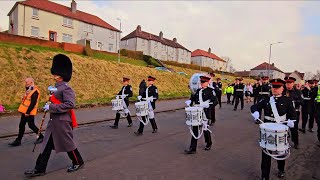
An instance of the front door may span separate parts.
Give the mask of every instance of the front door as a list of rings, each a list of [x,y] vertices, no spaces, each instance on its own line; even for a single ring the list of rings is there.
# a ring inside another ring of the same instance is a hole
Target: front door
[[[49,41],[54,41],[55,42],[56,41],[57,33],[53,31],[49,31]]]

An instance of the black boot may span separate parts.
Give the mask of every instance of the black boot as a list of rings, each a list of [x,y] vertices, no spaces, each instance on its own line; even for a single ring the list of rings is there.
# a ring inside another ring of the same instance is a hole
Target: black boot
[[[113,126],[109,126],[114,129],[118,129],[118,126],[114,125],[111,125]]]
[[[20,146],[21,144],[21,140],[17,139],[11,143],[10,143],[7,145],[14,146]]]
[[[41,133],[39,137],[36,141],[35,144],[39,144],[43,142],[44,137]]]
[[[282,179],[283,178],[285,177],[285,172],[281,171],[278,172],[278,177]]]
[[[134,123],[129,123],[127,127],[131,127],[133,124]]]
[[[24,174],[28,177],[42,176],[45,175],[45,172],[38,171],[37,169],[32,169],[34,170],[29,170],[25,171],[25,173]]]
[[[204,149],[204,150],[208,150],[207,151],[211,149],[212,144],[207,144]]]
[[[67,172],[73,172],[78,170],[84,166],[84,163],[80,164],[75,164],[70,166],[67,170]]]
[[[189,148],[190,149],[186,149],[184,152],[187,154],[195,154],[196,152],[196,150]]]
[[[157,129],[155,129],[151,132],[153,133],[157,133]]]
[[[139,136],[144,134],[141,132],[136,131],[136,132],[133,133],[138,136]]]

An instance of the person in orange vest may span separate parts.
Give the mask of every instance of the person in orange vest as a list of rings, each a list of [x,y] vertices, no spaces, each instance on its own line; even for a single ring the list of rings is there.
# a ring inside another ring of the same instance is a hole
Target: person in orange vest
[[[19,133],[17,138],[12,142],[8,144],[11,146],[19,146],[21,145],[21,141],[25,131],[25,126],[27,122],[29,127],[34,133],[36,133],[37,134],[39,130],[35,124],[34,121],[35,115],[37,114],[37,110],[40,96],[40,92],[37,86],[34,85],[34,79],[32,78],[26,78],[25,83],[26,92],[18,109],[18,111],[21,113],[21,117],[19,125]],[[38,139],[37,139],[35,143],[37,144],[42,143],[44,137],[41,133]]]
[[[55,91],[51,93],[50,102],[45,105],[43,109],[50,114],[50,119],[48,122],[43,141],[41,150],[36,162],[34,169],[26,171],[25,174],[28,177],[41,176],[45,174],[49,158],[53,149],[56,153],[63,152],[67,152],[68,156],[72,162],[72,165],[68,167],[67,172],[73,172],[78,170],[84,166],[84,162],[78,150],[76,145],[73,140],[73,130],[77,125],[76,119],[74,111],[75,105],[75,95],[74,90],[70,87],[68,83],[71,79],[72,75],[72,62],[67,56],[62,54],[57,54],[59,55],[54,56],[51,69],[51,74],[53,75],[53,79],[56,81],[55,86]]]

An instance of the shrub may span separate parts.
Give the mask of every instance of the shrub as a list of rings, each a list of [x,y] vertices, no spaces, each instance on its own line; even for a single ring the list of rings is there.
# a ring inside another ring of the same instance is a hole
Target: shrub
[[[141,60],[143,60],[143,52],[141,51],[133,51],[125,49],[121,49],[120,52],[121,55],[124,56],[134,59]]]

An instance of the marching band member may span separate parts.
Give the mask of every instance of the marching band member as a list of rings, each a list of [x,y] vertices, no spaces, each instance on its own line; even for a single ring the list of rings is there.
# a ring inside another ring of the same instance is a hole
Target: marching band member
[[[220,109],[221,108],[221,104],[222,104],[221,100],[222,94],[222,86],[223,86],[220,78],[217,78],[216,86],[217,86],[216,94],[219,105]]]
[[[294,83],[296,80],[295,78],[291,77],[285,77],[286,85],[286,87],[283,92],[283,95],[291,98],[294,103],[295,110],[297,114],[297,118],[294,124],[294,128],[290,128],[291,134],[291,138],[294,143],[294,148],[297,149],[299,148],[299,141],[298,132],[298,128],[300,113],[300,107],[303,101],[301,91],[297,89],[294,87]]]
[[[243,110],[244,106],[244,90],[245,86],[241,81],[244,79],[240,78],[236,78],[236,81],[234,87],[234,92],[235,100],[234,111],[236,111],[239,103],[239,99],[241,103],[241,110]]]
[[[210,77],[205,76],[201,76],[200,78],[201,84],[201,88],[197,90],[197,92],[193,95],[191,95],[191,99],[186,102],[188,105],[192,105],[194,103],[199,105],[204,108],[205,115],[207,119],[211,119],[211,109],[215,107],[218,103],[213,89],[209,87],[208,86],[210,78]],[[205,141],[206,143],[205,150],[210,150],[212,145],[211,136],[211,135],[210,131],[206,130],[205,129],[203,133],[204,135]],[[186,154],[192,154],[196,153],[197,145],[197,139],[196,139],[192,136],[190,148],[186,150],[185,151]],[[193,128],[193,132],[195,136],[198,136],[198,128],[199,127],[195,126]],[[208,104],[211,103],[213,104]]]
[[[305,129],[306,125],[308,122],[309,121],[308,127],[310,132],[313,132],[314,118],[314,100],[312,100],[314,95],[314,89],[312,88],[314,85],[314,81],[309,79],[305,85],[305,87],[302,91],[303,103],[301,111],[302,113],[302,128],[300,129],[298,129],[304,133],[305,133]]]
[[[215,74],[212,72],[209,73],[209,74],[211,78],[210,79],[208,86],[209,87],[213,89],[215,97],[216,95],[217,97],[219,87],[217,83],[215,82],[214,81]],[[213,125],[211,124],[215,123],[216,119],[215,107],[212,107],[211,110],[211,118],[208,122],[209,125]]]
[[[281,79],[273,79],[269,82],[272,84],[272,96],[268,98],[261,99],[258,103],[251,106],[251,112],[253,117],[256,122],[260,117],[259,111],[263,110],[265,115],[264,122],[276,123],[276,117],[280,118],[283,117],[288,120],[287,126],[294,127],[294,122],[297,118],[295,110],[292,99],[281,95],[284,89],[285,81]],[[269,178],[271,163],[271,157],[266,154],[262,151],[261,171],[262,169],[262,179],[266,180],[270,179]],[[284,178],[285,174],[285,160],[277,160],[278,166],[278,171],[279,169],[278,176],[280,178]],[[271,104],[270,99],[276,102]]]
[[[129,85],[130,78],[128,77],[123,77],[123,86],[121,90],[119,91],[118,95],[121,95],[124,100],[125,104],[125,108],[124,111],[127,111],[127,117],[126,117],[128,122],[128,126],[126,127],[131,127],[132,125],[132,121],[129,110],[128,111],[129,103],[129,98],[133,96],[132,88],[131,85]],[[120,116],[120,114],[117,110],[116,117],[116,118],[113,126],[109,126],[114,129],[115,129],[119,128],[118,127]]]
[[[41,151],[37,159],[36,164],[34,169],[26,171],[25,174],[28,177],[41,176],[45,174],[48,161],[50,157],[53,148],[57,153],[62,152],[67,152],[68,156],[72,160],[72,164],[67,170],[67,172],[73,172],[83,167],[84,163],[80,154],[73,140],[73,128],[77,126],[75,115],[73,110],[75,106],[75,94],[72,88],[68,84],[71,78],[72,74],[72,64],[70,59],[65,55],[59,54],[54,56],[51,70],[51,73],[56,82],[55,86],[57,91],[53,93],[50,99],[51,103],[47,103],[44,107],[44,110],[50,112],[50,119],[47,125],[42,146]]]
[[[320,148],[320,85],[318,85],[318,79],[316,82],[316,86],[317,85],[315,90],[316,90],[315,96],[316,94],[315,101],[315,106],[316,116],[317,130],[318,145]]]
[[[155,107],[155,103],[158,98],[158,90],[156,86],[154,85],[156,78],[152,77],[153,76],[148,76],[148,78],[147,82],[148,86],[141,96],[140,97],[138,96],[139,101],[141,98],[146,100],[147,101],[150,101],[149,105],[149,109],[152,111],[149,114],[149,119],[153,130],[152,133],[157,133],[158,127],[157,129],[157,125],[155,121],[154,114]],[[138,136],[143,134],[144,126],[144,125],[141,121],[140,124],[139,129],[135,132],[134,133]],[[142,119],[145,123],[146,121],[145,116],[143,116]],[[148,100],[147,99],[147,98],[151,98]],[[151,108],[150,106],[151,104]]]

